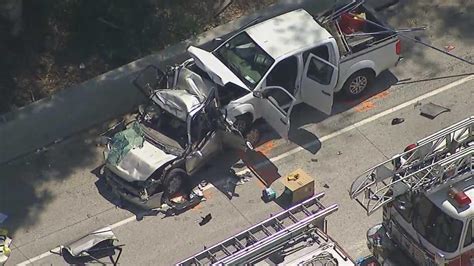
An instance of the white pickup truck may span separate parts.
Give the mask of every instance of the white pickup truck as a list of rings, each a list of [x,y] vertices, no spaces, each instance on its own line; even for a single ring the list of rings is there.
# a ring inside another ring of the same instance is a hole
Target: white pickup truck
[[[317,20],[304,9],[298,9],[269,19],[246,28],[226,40],[211,52],[192,46],[187,49],[192,58],[175,68],[175,81],[171,86],[188,86],[198,94],[206,95],[212,87],[217,87],[220,103],[224,108],[229,120],[233,122],[235,127],[245,133],[256,119],[263,118],[283,137],[287,138],[290,125],[290,114],[294,105],[303,102],[327,114],[331,114],[334,93],[342,91],[352,98],[361,95],[381,72],[397,64],[400,57],[400,42],[395,32],[384,31],[370,21],[388,27],[377,19],[372,11],[363,5],[359,6],[333,19],[322,21],[321,17]],[[187,84],[178,84],[176,80],[187,80]],[[335,13],[333,9],[323,18]]]

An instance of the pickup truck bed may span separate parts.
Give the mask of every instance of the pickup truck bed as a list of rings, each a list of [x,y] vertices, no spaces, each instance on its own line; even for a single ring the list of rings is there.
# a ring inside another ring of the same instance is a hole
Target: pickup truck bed
[[[339,75],[339,81],[347,81],[351,75],[360,69],[368,68],[373,70],[374,76],[378,76],[382,71],[391,67],[399,60],[399,47],[397,47],[398,37],[395,32],[383,32],[386,30],[370,23],[364,22],[364,19],[357,19],[351,23],[355,26],[350,25],[354,14],[380,25],[390,28],[387,24],[379,19],[375,15],[375,11],[363,5],[361,5],[350,14],[344,15],[339,19],[334,21],[329,21],[322,25],[327,29],[336,40],[340,56]],[[339,82],[335,90],[336,92],[342,89],[344,82]],[[367,33],[382,32],[379,34],[363,34]],[[354,34],[357,36],[350,36]]]

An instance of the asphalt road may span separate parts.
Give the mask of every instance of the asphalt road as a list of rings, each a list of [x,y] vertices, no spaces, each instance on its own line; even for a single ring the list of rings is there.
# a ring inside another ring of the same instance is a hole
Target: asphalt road
[[[130,210],[115,207],[101,181],[95,174],[102,161],[102,148],[95,145],[94,140],[101,129],[96,128],[9,164],[0,166],[0,196],[0,211],[9,215],[6,225],[13,233],[14,247],[8,264],[14,265],[29,260],[36,265],[65,264],[60,257],[45,252],[104,226],[112,225],[117,236],[125,246],[121,261],[122,265],[170,265],[202,249],[203,245],[209,245],[226,238],[282,209],[275,203],[264,204],[260,198],[262,186],[256,178],[238,187],[227,181],[227,170],[231,165],[239,171],[241,166],[230,151],[198,176],[211,181],[215,186],[205,191],[208,200],[196,208],[177,216],[164,218],[161,214],[136,218]],[[296,108],[292,116],[292,129],[289,142],[279,139],[270,130],[265,136],[264,142],[258,149],[269,158],[273,158],[273,164],[281,177],[300,167],[316,179],[316,191],[326,191],[324,203],[339,203],[339,211],[329,217],[329,233],[355,258],[368,254],[365,244],[365,232],[370,226],[380,222],[380,212],[367,217],[362,208],[349,199],[347,192],[353,179],[367,168],[402,150],[405,146],[433,132],[473,114],[474,84],[472,77],[473,67],[428,49],[405,42],[405,61],[389,72],[382,74],[365,98],[355,101],[337,99],[331,117],[303,105]],[[430,5],[422,6],[426,1],[407,3],[402,2],[398,5],[384,11],[384,15],[391,24],[401,27],[429,24],[429,30],[421,36],[439,47],[455,45],[454,54],[473,59],[472,46],[474,39],[472,32],[472,4],[460,5],[461,1],[430,1]],[[428,101],[448,107],[452,110],[431,120],[419,115],[419,108]],[[209,212],[214,219],[202,227],[197,224]],[[404,117],[405,123],[393,126],[389,123],[396,117]],[[453,18],[454,14],[463,19],[461,23]]]
[[[443,91],[420,101],[421,105],[430,102],[441,103],[452,111],[442,114],[433,120],[420,116],[415,104],[410,104],[403,108],[388,109],[385,116],[372,116],[358,121],[358,126],[334,130],[327,136],[316,129],[314,133],[322,139],[320,148],[316,154],[303,150],[295,153],[291,150],[279,155],[266,151],[269,157],[276,159],[273,163],[278,169],[278,173],[283,176],[298,168],[312,174],[316,181],[316,191],[327,192],[323,202],[327,204],[335,203],[339,204],[339,210],[328,218],[329,232],[346,250],[354,259],[368,254],[365,244],[365,232],[371,226],[381,221],[380,212],[368,217],[359,205],[349,199],[347,192],[353,179],[365,169],[401,151],[405,146],[473,113],[471,100],[474,96],[474,76],[462,79],[463,83],[456,86],[442,86]],[[214,180],[215,187],[206,190],[207,200],[196,208],[180,215],[165,218],[161,213],[155,216],[145,216],[140,222],[133,217],[112,225],[117,236],[126,247],[120,262],[126,265],[169,265],[202,249],[204,245],[208,246],[234,234],[282,209],[275,203],[264,203],[260,198],[262,186],[256,177],[237,187],[230,187],[225,174],[217,170],[203,173],[202,176],[222,175]],[[21,262],[21,253],[31,258],[54,247],[53,243],[63,238],[73,239],[79,237],[81,232],[94,230],[123,218],[121,211],[112,208],[87,219],[66,227],[32,243],[23,238],[17,239],[16,246],[22,245],[13,253],[12,262]],[[61,264],[62,259],[54,254],[34,262],[37,264]],[[214,218],[203,227],[198,224],[202,217],[210,212]],[[390,122],[395,117],[404,117],[405,123],[392,126]],[[81,200],[81,204],[71,204],[71,210],[81,206],[86,208],[92,204]],[[63,213],[67,217],[71,213],[80,213],[72,211]],[[231,198],[227,197],[229,191],[233,191]],[[52,222],[60,217],[50,217]]]

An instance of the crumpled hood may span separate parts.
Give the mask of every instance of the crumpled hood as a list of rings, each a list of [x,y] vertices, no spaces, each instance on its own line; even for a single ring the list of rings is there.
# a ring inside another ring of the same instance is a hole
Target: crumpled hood
[[[230,70],[216,57],[211,53],[202,49],[192,46],[190,46],[187,51],[192,57],[194,59],[197,66],[205,71],[211,78],[214,82],[222,86],[226,85],[227,83],[231,82],[246,89],[250,91],[246,85]]]
[[[138,181],[145,181],[160,167],[176,158],[176,156],[171,154],[166,153],[145,140],[142,147],[137,147],[133,148],[126,153],[118,164],[119,165],[107,164],[107,167],[116,174],[129,182]]]

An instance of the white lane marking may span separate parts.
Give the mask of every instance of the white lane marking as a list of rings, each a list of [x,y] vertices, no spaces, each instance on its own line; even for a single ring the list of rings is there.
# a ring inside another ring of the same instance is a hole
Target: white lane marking
[[[16,265],[20,266],[29,265],[27,264],[33,263],[38,260],[42,259],[49,256],[53,254],[49,251],[46,252],[40,255],[23,262]]]
[[[466,77],[427,93],[411,100],[389,109],[375,115],[367,118],[347,127],[334,132],[320,138],[319,141],[321,143],[341,135],[356,128],[367,124],[387,115],[395,112],[418,102],[453,88],[474,79],[474,74]],[[310,142],[274,157],[265,162],[255,165],[255,169],[261,167],[267,164],[276,162],[305,149],[309,148],[316,144]],[[27,265],[41,259],[53,254],[49,251],[18,264],[19,265]],[[113,229],[124,225],[136,219],[136,215],[118,222],[110,226]],[[241,175],[250,170],[248,168],[237,172],[237,175]],[[205,188],[205,190],[215,187],[211,184],[208,184]]]
[[[114,229],[122,226],[126,224],[135,220],[136,220],[136,216],[132,216],[130,217],[125,219],[121,221],[115,223],[109,226],[112,229]]]

